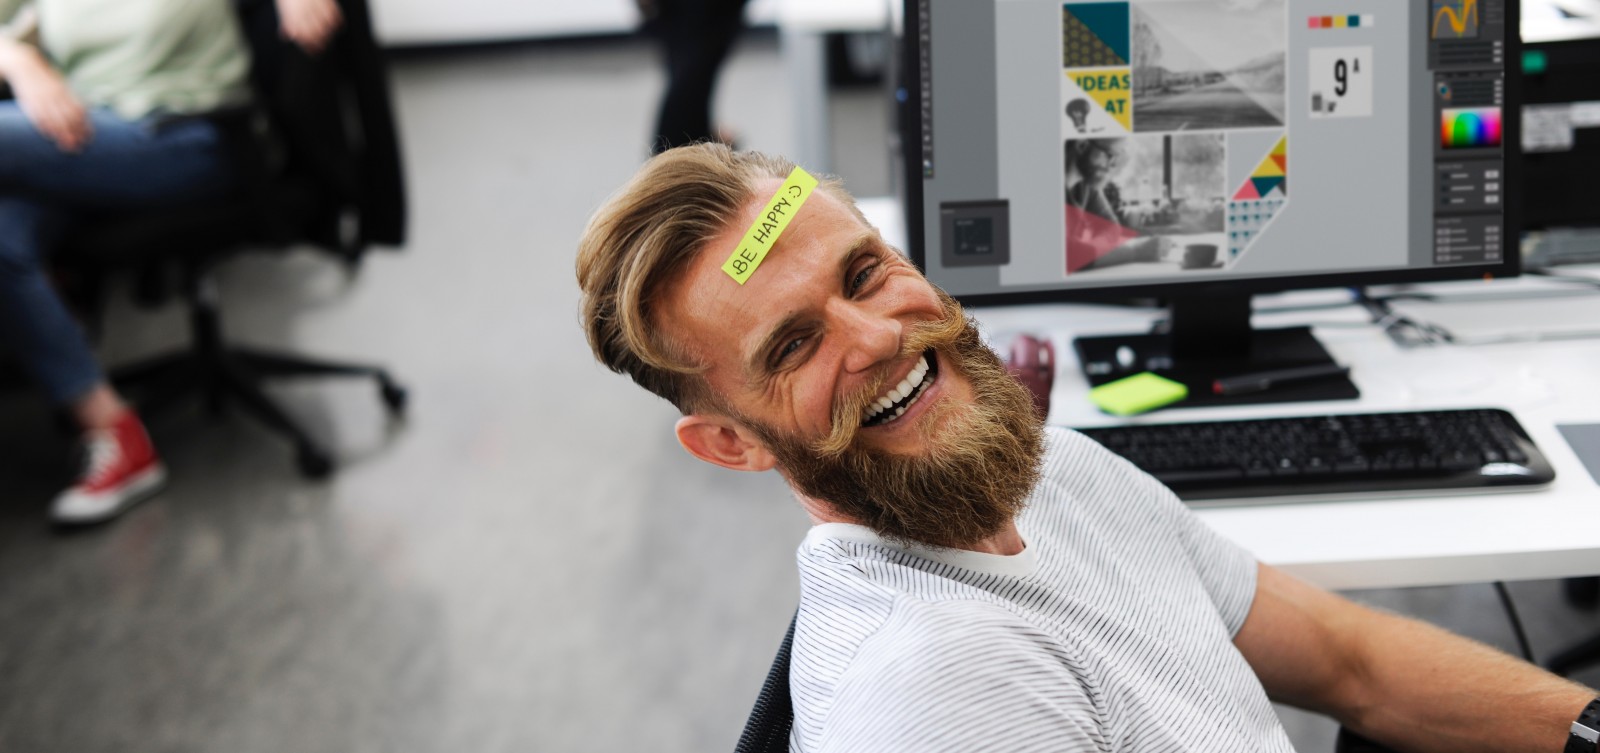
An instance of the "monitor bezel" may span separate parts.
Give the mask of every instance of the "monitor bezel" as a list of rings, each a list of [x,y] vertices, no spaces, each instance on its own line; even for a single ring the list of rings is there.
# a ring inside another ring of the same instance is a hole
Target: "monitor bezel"
[[[1120,301],[1130,299],[1251,295],[1294,290],[1515,277],[1520,274],[1521,193],[1515,189],[1521,185],[1522,171],[1520,116],[1522,100],[1521,62],[1522,44],[1516,21],[1508,21],[1505,54],[1504,100],[1502,106],[1502,139],[1506,190],[1502,194],[1502,237],[1505,250],[1500,263],[1436,267],[1337,272],[1277,277],[1158,283],[1131,283],[1083,288],[951,295],[968,306],[996,306],[1053,303]],[[901,47],[902,92],[899,123],[903,175],[906,254],[923,273],[927,273],[921,160],[922,111],[918,101],[922,82],[919,29],[921,22],[920,0],[903,0],[904,19]],[[1520,18],[1520,0],[1505,0],[1507,19]]]

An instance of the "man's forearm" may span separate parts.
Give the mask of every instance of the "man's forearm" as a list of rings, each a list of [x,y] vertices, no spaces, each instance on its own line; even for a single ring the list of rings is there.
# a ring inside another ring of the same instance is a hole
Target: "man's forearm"
[[[1351,636],[1358,644],[1360,673],[1365,676],[1345,708],[1332,711],[1354,730],[1404,751],[1515,751],[1519,753],[1561,753],[1571,724],[1596,693],[1494,649],[1421,622],[1373,612],[1362,629]]]
[[[1571,724],[1596,693],[1489,647],[1424,623],[1369,609],[1263,565],[1259,569],[1256,599],[1234,641],[1274,700],[1328,714],[1361,734],[1401,751],[1561,753]]]

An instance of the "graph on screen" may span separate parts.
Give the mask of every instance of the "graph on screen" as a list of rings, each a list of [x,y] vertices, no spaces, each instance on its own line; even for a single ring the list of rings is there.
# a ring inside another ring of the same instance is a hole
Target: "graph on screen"
[[[1478,0],[1432,0],[1432,23],[1431,38],[1436,39],[1476,39],[1479,35],[1480,20]]]

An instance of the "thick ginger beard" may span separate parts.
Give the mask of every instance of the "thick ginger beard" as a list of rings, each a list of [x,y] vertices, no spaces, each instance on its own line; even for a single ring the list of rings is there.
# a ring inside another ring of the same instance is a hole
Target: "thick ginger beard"
[[[749,419],[744,421],[771,449],[785,478],[801,493],[829,504],[838,513],[871,528],[890,542],[920,544],[943,548],[967,548],[1001,531],[1021,510],[1038,479],[1043,447],[1041,426],[1028,391],[1010,375],[954,300],[939,290],[945,316],[939,320],[910,326],[900,355],[910,359],[932,348],[939,354],[939,369],[953,369],[970,382],[974,398],[970,405],[941,400],[922,417],[923,451],[920,455],[897,455],[868,446],[861,435],[863,411],[883,393],[883,375],[857,393],[837,399],[829,435],[810,442]]]

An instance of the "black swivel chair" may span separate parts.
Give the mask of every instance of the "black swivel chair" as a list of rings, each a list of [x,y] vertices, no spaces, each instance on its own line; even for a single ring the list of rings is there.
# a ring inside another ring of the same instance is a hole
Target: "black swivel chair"
[[[736,746],[735,753],[786,753],[789,749],[789,737],[793,721],[793,709],[789,681],[789,661],[797,614],[790,624]]]
[[[281,36],[272,0],[241,0],[236,4],[253,58],[251,81],[256,100],[252,109],[222,118],[236,157],[247,177],[237,195],[156,211],[92,217],[69,237],[57,259],[76,275],[92,282],[115,270],[176,270],[190,314],[192,340],[187,350],[157,357],[112,372],[111,379],[149,412],[184,394],[200,393],[213,407],[230,400],[295,444],[300,470],[309,477],[327,476],[334,465],[327,451],[268,397],[261,387],[266,378],[312,375],[373,377],[390,412],[402,411],[407,393],[380,367],[313,360],[229,345],[223,337],[213,271],[218,263],[243,250],[305,244],[337,254],[353,266],[370,245],[399,245],[405,237],[405,206],[399,154],[382,54],[373,38],[366,0],[340,0],[346,22],[319,56],[309,56]]]

